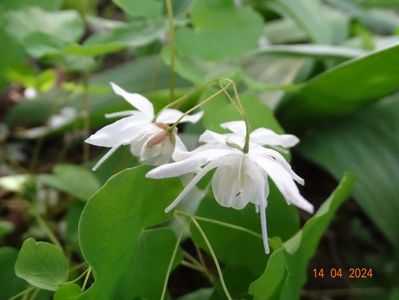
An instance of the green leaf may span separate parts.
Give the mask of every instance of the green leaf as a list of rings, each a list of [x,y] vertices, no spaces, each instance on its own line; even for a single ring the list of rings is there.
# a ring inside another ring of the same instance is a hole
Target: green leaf
[[[208,288],[203,288],[189,294],[187,294],[177,299],[180,300],[209,300],[212,293],[212,289]]]
[[[59,285],[66,282],[68,278],[68,263],[62,251],[54,245],[46,242],[36,242],[34,239],[30,238],[25,240],[19,253],[15,266],[15,272],[17,276],[25,280],[30,284],[41,289],[55,291]]]
[[[51,12],[45,11],[37,7],[25,7],[24,9],[9,12],[5,15],[6,31],[17,40],[22,41],[31,34],[39,32],[58,39],[65,42],[70,42],[77,41],[83,33],[84,28],[82,19],[76,11],[63,11]]]
[[[39,181],[49,186],[65,192],[70,194],[81,200],[87,200],[100,188],[100,184],[98,180],[92,172],[83,167],[75,165],[69,164],[60,164],[55,166],[53,171],[55,175],[46,174],[38,175],[37,177]]]
[[[78,285],[74,283],[68,283],[70,284],[61,285],[56,291],[54,295],[54,300],[74,300],[78,298],[78,297],[82,292],[81,287]]]
[[[0,4],[0,11],[4,11],[15,10],[21,9],[27,6],[35,6],[48,10],[54,10],[59,9],[63,1],[64,0],[2,0]]]
[[[329,70],[317,76],[304,85],[300,92],[291,99],[282,104],[280,111],[283,123],[296,129],[305,127],[313,123],[316,123],[329,118],[345,114],[351,112],[365,104],[377,100],[394,92],[399,90],[399,74],[396,67],[399,63],[399,45],[372,53],[368,55],[347,62]]]
[[[316,251],[319,242],[322,236],[338,209],[350,194],[355,178],[352,174],[348,174],[342,180],[338,187],[318,210],[313,217],[306,222],[303,228],[271,254],[265,272],[255,281],[250,286],[250,294],[254,296],[254,300],[281,299],[300,299],[300,291],[306,279],[307,264]]]
[[[146,297],[150,299],[158,299],[162,288],[161,282],[165,278],[167,269],[176,241],[174,234],[166,229],[151,231],[144,231],[144,228],[163,222],[169,219],[171,215],[164,212],[165,207],[176,197],[181,188],[180,180],[151,180],[145,178],[145,174],[149,171],[149,167],[139,167],[125,170],[112,177],[88,202],[82,214],[79,227],[79,239],[83,255],[94,271],[95,277],[95,284],[83,295],[83,299],[109,298],[120,299],[134,298],[134,296]]]
[[[122,10],[128,14],[135,16],[141,16],[151,18],[158,18],[162,16],[162,10],[163,6],[161,1],[157,0],[137,0],[133,1],[129,0],[113,0],[114,3],[119,6]]]
[[[1,247],[0,250],[0,299],[9,299],[23,290],[26,286],[25,282],[19,278],[15,276],[14,266],[17,259],[18,252],[15,249],[7,247]]]
[[[256,13],[252,8],[245,6],[236,6],[232,0],[222,0],[218,1],[210,0],[194,0],[191,9],[191,19],[194,29],[188,27],[180,28],[176,33],[176,40],[177,50],[188,56],[192,56],[204,59],[220,59],[236,57],[255,47],[258,40],[262,32],[262,28],[263,22],[261,16]]]
[[[220,124],[225,122],[243,119],[240,114],[224,95],[216,97],[202,107],[205,113],[203,118],[203,122],[206,128],[215,131],[221,131]],[[270,108],[265,104],[261,103],[257,97],[249,94],[242,94],[240,97],[243,105],[247,113],[252,130],[261,127],[269,128],[278,133],[282,133],[283,131],[281,127],[275,118]],[[209,91],[202,96],[203,100],[205,97],[211,95]]]
[[[397,154],[399,147],[399,98],[395,96],[361,110],[350,117],[334,122],[334,126],[320,128],[304,138],[299,148],[300,152],[309,159],[321,165],[338,179],[347,170],[355,172],[359,179],[353,190],[354,197],[358,204],[367,214],[394,245],[399,246],[399,219],[396,214],[399,207],[399,199],[397,193],[397,179],[399,175],[399,158]]]

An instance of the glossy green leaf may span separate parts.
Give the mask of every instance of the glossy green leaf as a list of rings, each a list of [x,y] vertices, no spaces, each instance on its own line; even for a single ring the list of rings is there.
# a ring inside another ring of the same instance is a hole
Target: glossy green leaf
[[[345,114],[351,112],[367,103],[378,100],[382,97],[399,90],[399,74],[396,67],[399,63],[399,44],[398,45],[352,60],[330,69],[313,78],[302,88],[300,92],[291,99],[283,104],[280,111],[283,123],[295,129],[301,128],[319,122],[328,118]]]
[[[25,280],[30,284],[41,289],[55,291],[61,284],[66,282],[68,278],[68,262],[62,251],[54,245],[46,242],[36,242],[34,239],[30,238],[25,240],[19,253],[15,266],[15,272],[17,276]]]
[[[61,285],[56,291],[54,295],[54,300],[76,300],[78,297],[82,292],[81,287],[78,285],[74,283],[68,283],[70,284]]]
[[[399,143],[399,98],[396,96],[377,103],[358,112],[350,117],[334,122],[334,126],[321,128],[303,139],[299,149],[301,153],[309,159],[319,164],[329,171],[334,177],[339,178],[346,170],[355,171],[359,179],[353,190],[353,194],[358,204],[367,214],[392,243],[399,247],[399,219],[397,215],[399,204],[397,184],[399,159],[398,155]]]
[[[47,174],[42,174],[37,177],[39,181],[49,186],[65,192],[70,194],[81,200],[87,200],[100,188],[100,184],[98,180],[92,172],[83,167],[69,164],[59,164],[54,167],[53,171],[55,175]]]
[[[163,9],[162,1],[156,0],[137,0],[133,1],[129,0],[113,0],[114,3],[119,6],[122,10],[128,14],[136,16],[142,16],[146,17],[155,18],[162,16],[162,7]]]
[[[144,231],[145,227],[161,223],[169,219],[171,215],[164,212],[165,207],[176,197],[181,188],[181,183],[177,180],[151,180],[145,178],[145,173],[149,171],[149,167],[137,167],[123,171],[112,177],[88,202],[82,214],[79,227],[79,238],[82,252],[85,258],[94,270],[95,278],[95,283],[82,297],[82,299],[112,298],[119,299],[133,298],[137,296],[147,297],[151,299],[158,299],[162,288],[162,282],[166,275],[166,269],[169,263],[176,241],[174,234],[166,229]]]
[[[339,185],[325,202],[318,210],[313,217],[308,220],[300,231],[295,234],[292,238],[285,242],[276,250],[271,254],[266,268],[262,276],[252,283],[250,287],[250,294],[254,296],[254,300],[281,299],[288,299],[292,300],[300,298],[300,291],[307,278],[306,272],[309,261],[316,251],[319,241],[339,208],[345,200],[349,197],[355,178],[351,173],[344,177]]]
[[[17,258],[18,253],[15,249],[7,247],[1,247],[0,250],[0,299],[9,299],[13,296],[17,294],[26,288],[27,284],[21,279],[15,276],[14,265]]]
[[[262,30],[262,18],[252,8],[245,6],[236,6],[232,0],[222,0],[218,1],[210,0],[194,0],[191,9],[191,20],[194,28],[183,27],[176,32],[176,42],[178,51],[188,56],[198,57],[204,59],[222,59],[232,57],[236,57],[255,47]]]

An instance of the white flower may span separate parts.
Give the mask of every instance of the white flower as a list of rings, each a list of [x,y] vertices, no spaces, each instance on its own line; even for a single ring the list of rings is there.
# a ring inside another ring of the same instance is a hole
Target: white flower
[[[261,216],[261,223],[265,252],[269,253],[266,222],[266,209],[269,190],[268,179],[270,177],[284,196],[288,204],[293,204],[309,213],[313,213],[313,206],[301,196],[294,181],[304,185],[304,180],[296,174],[286,160],[278,151],[262,146],[266,145],[280,147],[292,147],[299,141],[294,135],[279,135],[268,129],[262,128],[257,129],[250,134],[249,152],[244,154],[242,150],[245,142],[245,125],[243,121],[234,121],[220,125],[234,133],[220,134],[207,130],[200,136],[200,142],[206,143],[191,152],[187,152],[181,156],[182,160],[158,167],[150,171],[146,176],[150,178],[164,178],[178,176],[189,173],[196,173],[195,177],[188,183],[180,195],[164,210],[168,212],[174,208],[201,179],[208,172],[216,168],[212,181],[213,196],[220,205],[237,209],[242,209],[250,202],[254,203]]]
[[[106,159],[122,145],[130,145],[130,149],[133,155],[138,156],[141,162],[143,162],[154,165],[160,165],[169,161],[173,154],[177,150],[185,150],[185,147],[176,133],[177,129],[169,133],[167,124],[173,124],[184,114],[180,111],[175,109],[166,109],[161,112],[158,117],[154,121],[154,109],[152,103],[142,95],[135,93],[128,93],[117,85],[111,82],[112,89],[115,93],[123,98],[137,109],[108,114],[105,116],[109,118],[116,117],[125,117],[104,127],[88,138],[85,142],[93,145],[111,148],[97,163],[93,168],[93,170],[97,169]],[[195,123],[202,117],[203,111],[195,114],[184,116],[180,122],[190,122]]]

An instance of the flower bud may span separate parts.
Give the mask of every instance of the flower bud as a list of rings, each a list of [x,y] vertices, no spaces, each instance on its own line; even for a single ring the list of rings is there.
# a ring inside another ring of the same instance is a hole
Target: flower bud
[[[135,155],[140,156],[140,161],[151,165],[155,165],[157,166],[169,162],[175,149],[176,139],[175,137],[176,131],[170,132],[168,131],[169,127],[163,123],[154,123],[148,131],[144,133],[137,143],[131,145],[131,152]]]

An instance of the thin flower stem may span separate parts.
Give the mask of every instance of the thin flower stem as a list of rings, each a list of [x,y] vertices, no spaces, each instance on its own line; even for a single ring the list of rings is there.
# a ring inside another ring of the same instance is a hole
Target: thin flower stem
[[[235,97],[237,101],[237,103],[240,109],[239,110],[245,123],[246,129],[245,143],[244,146],[243,151],[244,153],[248,153],[249,149],[250,133],[250,126],[247,114],[244,108],[240,99],[237,87],[234,81],[228,78],[222,78],[222,80],[226,80],[228,83],[232,85]]]
[[[175,44],[175,33],[173,17],[173,9],[172,0],[165,0],[166,4],[167,13],[168,19],[169,35],[170,57],[170,100],[171,102],[174,97],[175,79],[176,79],[175,72],[175,57],[176,53]]]
[[[233,105],[237,111],[241,114],[242,114],[241,109],[237,104],[233,98],[232,98],[230,94],[226,89],[225,92],[224,92],[226,96]],[[222,88],[223,87],[222,83],[219,83],[220,88]]]
[[[170,103],[165,106],[160,110],[156,113],[152,121],[154,123],[155,123],[160,114],[166,109],[167,109],[185,100],[195,94],[199,91],[205,87],[199,87],[194,89],[193,89],[190,91],[189,91],[179,98]]]
[[[32,286],[29,287],[23,291],[15,295],[8,300],[15,300],[26,294],[30,292],[34,289],[36,288]]]
[[[86,275],[90,268],[87,268],[83,273],[76,278],[70,281],[67,282],[69,283],[73,283],[78,281]]]
[[[195,264],[189,263],[191,262],[185,261],[183,260],[181,264],[184,266],[194,270],[198,271],[202,273],[204,272],[204,270],[202,266],[199,266]]]
[[[214,224],[233,229],[241,231],[251,235],[257,238],[262,239],[262,235],[249,229],[243,227],[217,220],[209,218],[193,215],[180,211],[176,211],[177,214],[180,214],[190,218],[195,218],[196,220]]]
[[[189,114],[193,111],[205,104],[211,100],[215,97],[223,92],[229,87],[231,83],[229,83],[221,89],[217,91],[205,99],[201,101],[201,102],[194,106],[190,109],[185,112],[174,124],[170,126],[168,130],[169,132],[173,132],[173,131],[180,122],[185,116]]]
[[[60,242],[58,240],[49,227],[42,217],[41,217],[33,208],[32,213],[38,224],[46,234],[51,242],[63,251],[63,249]]]
[[[29,299],[30,300],[34,300],[37,296],[40,291],[40,289],[36,288],[31,295]]]
[[[232,300],[232,298],[229,292],[225,283],[221,269],[218,261],[214,251],[205,233],[202,228],[193,216],[191,219],[193,223],[196,227],[200,233],[206,244],[214,261],[219,277],[222,287],[228,300]]]
[[[82,291],[84,291],[85,290],[90,276],[92,271],[92,269],[90,266],[87,271],[86,278],[85,276],[84,282],[82,287]]]
[[[167,288],[167,286],[169,278],[177,252],[179,248],[180,244],[183,234],[184,231],[182,229],[181,231],[176,242],[176,244],[170,261],[169,264],[164,282],[162,293],[160,299],[163,300],[165,296]]]

